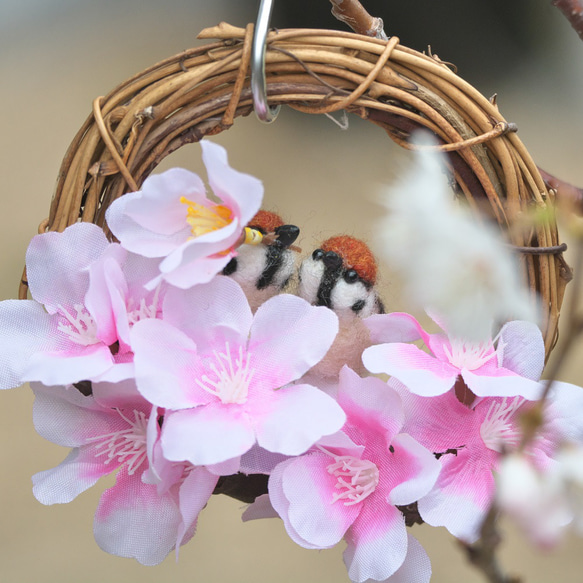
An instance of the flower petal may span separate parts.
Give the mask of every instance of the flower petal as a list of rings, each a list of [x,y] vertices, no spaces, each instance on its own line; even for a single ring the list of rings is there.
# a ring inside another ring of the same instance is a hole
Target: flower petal
[[[254,502],[249,505],[242,514],[242,522],[266,518],[278,518],[279,516],[273,507],[270,500],[269,494],[264,494],[257,497]]]
[[[187,208],[180,200],[182,196],[199,204],[207,202],[205,185],[198,175],[182,168],[172,168],[164,172],[152,175],[145,180],[139,192],[139,196],[126,195],[122,198],[126,199],[125,214],[143,228],[155,233],[168,236],[181,232],[186,224]],[[107,216],[108,224],[116,213],[115,205],[119,204],[119,198],[110,205]],[[110,224],[113,233],[121,240],[113,228]]]
[[[499,366],[510,370],[519,375],[535,381],[539,380],[544,367],[545,357],[544,341],[540,329],[533,323],[525,321],[512,321],[504,325],[500,332],[497,348],[497,352],[499,356]]]
[[[295,530],[289,519],[289,509],[290,503],[284,493],[283,486],[283,474],[288,466],[294,462],[295,458],[283,462],[275,467],[269,479],[268,485],[269,493],[269,499],[273,508],[282,519],[287,532],[291,539],[299,545],[305,548],[314,549],[318,547],[303,539]],[[261,509],[255,509],[247,519],[261,518],[270,516],[269,510],[264,501]],[[259,512],[260,516],[255,516],[255,510]]]
[[[42,437],[56,444],[67,447],[77,447],[87,444],[87,440],[97,435],[103,435],[125,428],[118,415],[99,406],[91,396],[85,396],[75,388],[55,386],[48,387],[38,383],[32,383],[31,387],[35,395],[35,400],[33,408],[33,418],[35,429]]]
[[[229,342],[233,345],[242,345],[246,344],[253,316],[247,300],[240,286],[230,278],[219,276],[208,283],[199,285],[187,290],[183,290],[172,288],[166,294],[163,308],[165,321],[175,326],[190,337],[196,344],[199,352],[205,352],[217,344]]]
[[[458,369],[429,355],[413,345],[396,343],[373,346],[366,349],[363,354],[363,362],[368,370],[373,373],[383,373],[391,375],[403,383],[411,392],[423,396],[437,396],[443,394],[453,387],[458,375]]]
[[[257,361],[262,363],[261,371],[256,371],[255,379],[261,379],[272,388],[277,388],[299,378],[322,359],[332,344],[338,331],[338,320],[333,311],[321,306],[317,307],[311,305],[301,298],[287,294],[280,294],[268,300],[258,308],[250,331],[249,350]]]
[[[47,314],[41,305],[31,300],[5,300],[0,303],[0,327],[2,331],[0,338],[0,389],[8,389],[16,387],[24,382],[22,377],[26,370],[31,356],[38,352],[56,350],[62,346],[57,329],[58,323],[57,317]]]
[[[426,341],[427,334],[416,319],[412,316],[406,313],[393,312],[388,314],[378,314],[370,316],[363,321],[369,330],[372,344],[395,343],[394,342],[402,343],[413,342],[422,338]]]
[[[373,430],[382,432],[386,436],[386,440],[389,444],[395,435],[400,431],[404,421],[404,414],[401,399],[398,394],[380,379],[373,377],[362,378],[349,368],[345,366],[340,373],[340,381],[338,393],[338,402],[347,414],[349,423],[361,424],[366,419],[366,425]]]
[[[70,502],[83,492],[95,484],[101,477],[110,473],[115,470],[115,466],[109,466],[96,459],[92,448],[74,448],[63,462],[54,468],[37,473],[32,477],[33,487],[33,493],[37,500],[43,504],[50,505]]]
[[[181,517],[175,493],[169,492],[159,497],[156,487],[142,482],[138,473],[129,476],[123,467],[117,475],[116,484],[102,494],[96,513],[94,524],[94,533],[96,541],[102,550],[114,555],[135,559],[143,565],[155,565],[161,562],[175,546],[178,529],[181,523]]]
[[[379,503],[380,498],[375,492],[368,498],[355,522],[347,532],[346,539],[348,544],[344,554],[344,559],[350,579],[357,583],[363,583],[370,579],[377,581],[383,581],[395,573],[404,563],[407,553],[408,539],[403,515],[398,509],[386,503]],[[376,503],[371,500],[374,495]]]
[[[202,156],[208,175],[208,181],[215,194],[232,209],[240,220],[241,226],[245,226],[260,209],[263,197],[264,189],[261,181],[254,177],[237,171],[229,166],[226,151],[223,147],[207,140],[200,141],[202,149]]]
[[[26,256],[27,274],[32,298],[45,305],[49,313],[54,313],[58,304],[67,307],[82,303],[89,283],[89,275],[86,269],[91,263],[98,259],[110,244],[102,229],[91,223],[75,223],[61,233],[50,232],[35,236],[30,243]]]
[[[287,455],[298,455],[304,452],[323,436],[334,433],[340,429],[346,420],[345,413],[337,403],[331,397],[311,385],[292,385],[273,392],[263,411],[257,411],[254,420],[259,445],[267,450]]]
[[[195,344],[188,336],[165,321],[151,319],[138,322],[133,326],[130,336],[133,349],[137,387],[141,394],[154,405],[171,409],[183,409],[211,401],[213,397],[197,386],[193,380],[199,377],[201,373],[200,365]]]
[[[415,537],[408,533],[407,554],[401,567],[391,576],[386,581],[386,583],[429,583],[431,578],[432,570],[430,560],[425,550]]]
[[[477,451],[473,448],[462,448],[455,454],[445,454],[440,459],[443,465],[441,473],[434,488],[429,494],[418,501],[418,509],[423,520],[432,526],[445,526],[452,535],[466,542],[471,543],[478,539],[480,526],[493,498],[495,486],[492,470],[495,453]]]
[[[539,383],[524,377],[516,375],[513,372],[503,368],[497,368],[495,372],[496,376],[488,376],[476,374],[465,369],[462,370],[461,374],[468,387],[478,396],[483,397],[502,397],[521,396],[529,400],[535,400],[539,398],[540,394],[540,387]]]
[[[199,514],[208,502],[218,481],[219,477],[211,473],[202,467],[198,467],[191,470],[180,487],[179,494],[179,504],[182,520],[178,532],[176,546],[177,550],[194,532]]]
[[[217,242],[204,242],[195,238],[182,247],[177,249],[162,261],[159,266],[163,280],[176,287],[186,289],[195,285],[209,282],[214,277],[220,273],[234,255],[234,251],[230,249],[237,239],[237,225],[232,223],[220,231],[229,230],[230,238],[221,239]],[[157,278],[145,286],[150,289]],[[210,233],[199,238],[213,235]]]
[[[85,380],[92,380],[100,378],[114,366],[114,359],[108,347],[100,343],[84,347],[74,346],[75,352],[66,351],[54,352],[37,352],[31,357],[21,378],[22,381],[38,381],[50,386],[73,384]]]
[[[243,416],[238,414],[237,406],[233,408],[213,404],[169,413],[165,416],[161,439],[162,447],[165,457],[171,461],[188,461],[194,465],[216,464],[241,455],[248,451],[255,442],[255,434],[249,421]]]
[[[408,434],[400,434],[395,436],[391,444],[395,451],[395,473],[399,474],[399,483],[391,490],[388,501],[394,505],[409,505],[428,493],[433,488],[441,470],[441,465],[431,452],[421,445]]]
[[[327,471],[327,467],[335,460],[323,453],[314,453],[297,458],[284,469],[282,480],[283,492],[289,503],[289,521],[301,538],[317,548],[330,548],[340,541],[361,510],[361,504],[346,505],[343,500],[333,501],[338,479]]]

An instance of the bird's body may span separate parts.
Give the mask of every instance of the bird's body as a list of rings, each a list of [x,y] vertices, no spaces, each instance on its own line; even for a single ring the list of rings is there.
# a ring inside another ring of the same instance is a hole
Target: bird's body
[[[302,261],[299,271],[299,295],[314,305],[326,306],[334,311],[339,319],[339,331],[334,343],[325,357],[310,373],[332,383],[337,377],[341,368],[346,364],[359,373],[364,373],[361,357],[362,351],[370,345],[370,335],[362,319],[375,314],[384,313],[384,306],[375,289],[377,270],[376,260],[367,245],[360,240],[347,236],[337,236],[327,240],[308,257]]]

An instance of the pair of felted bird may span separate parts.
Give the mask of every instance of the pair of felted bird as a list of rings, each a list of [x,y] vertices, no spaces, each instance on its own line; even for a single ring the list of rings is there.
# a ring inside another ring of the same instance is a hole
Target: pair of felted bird
[[[240,284],[248,299],[253,311],[272,296],[285,291],[295,293],[313,305],[326,307],[334,311],[339,319],[339,330],[335,343],[327,355],[311,373],[332,380],[345,363],[358,372],[362,369],[361,353],[370,344],[368,331],[362,322],[363,318],[384,312],[384,306],[375,288],[377,273],[376,260],[367,245],[354,237],[342,235],[329,238],[297,265],[301,250],[294,245],[300,231],[297,226],[284,223],[280,216],[270,211],[260,210],[247,226],[261,233],[263,240],[261,245],[240,245],[238,255],[232,259],[223,270],[223,274],[231,277]]]

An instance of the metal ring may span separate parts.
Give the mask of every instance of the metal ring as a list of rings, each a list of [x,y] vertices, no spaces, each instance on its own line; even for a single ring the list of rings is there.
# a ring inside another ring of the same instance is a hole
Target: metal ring
[[[254,108],[257,118],[264,123],[270,123],[274,121],[279,113],[281,106],[270,108],[267,102],[265,63],[266,42],[272,12],[273,0],[261,0],[256,24],[254,30],[251,61],[251,86]]]

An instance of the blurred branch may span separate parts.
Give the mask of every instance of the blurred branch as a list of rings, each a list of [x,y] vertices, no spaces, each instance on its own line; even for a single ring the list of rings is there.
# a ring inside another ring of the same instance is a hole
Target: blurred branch
[[[583,188],[579,188],[556,177],[539,168],[538,169],[541,175],[541,176],[548,186],[555,190],[557,194],[557,203],[571,209],[576,215],[583,216]]]
[[[384,40],[389,40],[384,31],[384,25],[381,18],[371,16],[358,0],[330,0],[332,7],[332,13],[337,19],[346,24],[356,33]]]
[[[572,27],[577,33],[582,41],[583,39],[583,7],[580,0],[552,0],[552,5],[559,9],[564,15],[570,23]]]
[[[469,544],[461,543],[467,553],[468,559],[477,569],[481,571],[490,583],[520,583],[520,579],[516,577],[504,575],[501,569],[496,556],[496,551],[501,541],[501,538],[497,530],[497,507],[493,504],[490,508],[482,524],[480,532],[480,538],[475,544]]]

